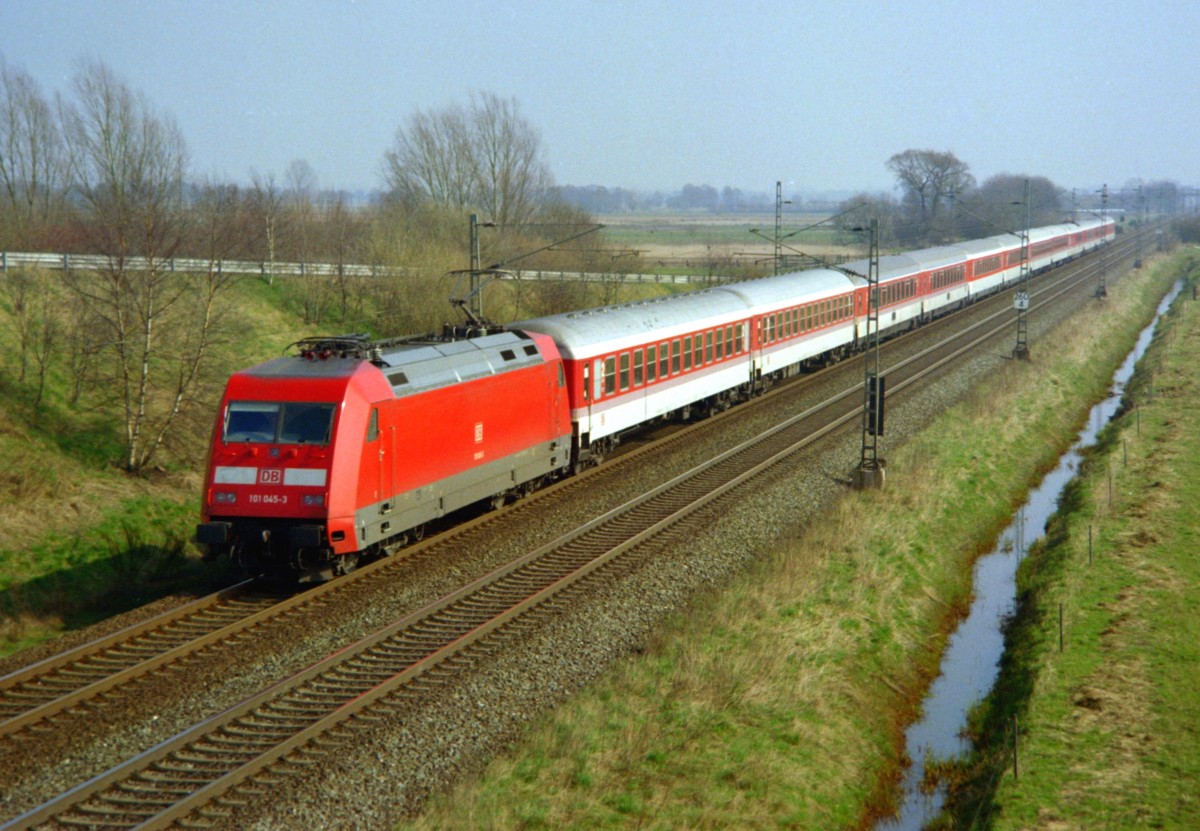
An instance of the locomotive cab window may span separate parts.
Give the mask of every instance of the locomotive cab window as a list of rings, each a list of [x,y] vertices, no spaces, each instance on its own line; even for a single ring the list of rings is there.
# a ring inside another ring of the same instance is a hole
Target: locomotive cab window
[[[223,437],[225,442],[240,443],[328,444],[330,437],[335,405],[301,402],[279,403],[257,402],[230,402],[226,412]]]
[[[379,413],[378,408],[372,408],[369,420],[366,438],[366,442],[370,443],[378,439],[379,433]]]

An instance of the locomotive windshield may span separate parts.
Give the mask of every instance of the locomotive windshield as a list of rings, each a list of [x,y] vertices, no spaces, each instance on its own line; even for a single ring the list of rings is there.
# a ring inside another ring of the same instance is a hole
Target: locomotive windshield
[[[224,428],[224,442],[276,443],[281,444],[325,444],[329,442],[335,405],[319,403],[230,402],[226,412]]]

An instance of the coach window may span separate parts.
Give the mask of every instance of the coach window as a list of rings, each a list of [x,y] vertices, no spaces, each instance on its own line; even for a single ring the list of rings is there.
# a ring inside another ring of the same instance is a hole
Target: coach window
[[[642,349],[636,349],[633,354],[633,364],[634,368],[633,375],[633,382],[635,386],[642,385],[644,378],[643,373],[644,353]]]
[[[590,366],[585,362],[582,367],[582,397],[584,401],[590,400]]]
[[[659,373],[660,378],[667,378],[669,371],[669,350],[667,341],[659,344]]]
[[[697,334],[694,339],[694,366],[698,367],[702,365],[703,361],[703,334]],[[711,348],[711,331],[708,335],[710,342],[710,350]]]
[[[705,335],[705,363],[712,363],[714,359],[714,332],[710,329]]]
[[[651,345],[646,348],[646,381],[649,383],[655,381],[657,368],[657,345]]]
[[[683,337],[683,367],[684,371],[690,370],[692,365],[692,340],[691,336]]]
[[[721,360],[724,356],[724,330],[720,328],[716,329],[715,346],[715,356],[716,360]]]
[[[624,391],[630,388],[630,356],[628,352],[620,353],[619,360],[620,391]]]
[[[744,341],[744,333],[743,324],[738,323],[735,327],[735,352],[740,353],[743,351]]]
[[[672,374],[678,374],[681,370],[681,341],[678,339],[673,339],[671,349],[671,368]]]
[[[771,316],[767,316],[764,320],[764,332],[765,334],[763,339],[764,343],[769,343],[773,341],[774,328],[773,327],[773,319]]]
[[[605,395],[612,395],[616,390],[616,358],[610,356],[605,359],[604,366],[604,391]]]

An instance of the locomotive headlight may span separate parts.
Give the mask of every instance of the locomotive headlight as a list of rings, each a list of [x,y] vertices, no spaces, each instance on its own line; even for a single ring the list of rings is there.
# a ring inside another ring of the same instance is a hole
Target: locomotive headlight
[[[323,506],[325,503],[325,496],[322,494],[305,494],[302,499],[304,506]]]
[[[236,503],[236,493],[232,492],[214,492],[212,500],[214,504],[232,504]]]

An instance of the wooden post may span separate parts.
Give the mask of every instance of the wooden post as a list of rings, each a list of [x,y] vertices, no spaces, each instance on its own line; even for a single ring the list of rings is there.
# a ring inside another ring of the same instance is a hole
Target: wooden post
[[[1013,769],[1014,779],[1019,779],[1019,729],[1016,714],[1012,718],[1013,763]]]

